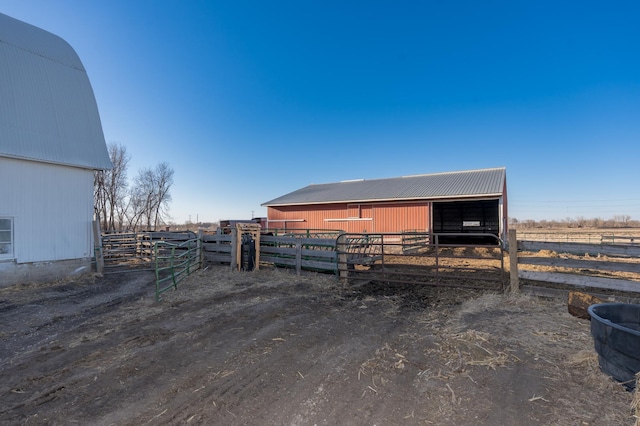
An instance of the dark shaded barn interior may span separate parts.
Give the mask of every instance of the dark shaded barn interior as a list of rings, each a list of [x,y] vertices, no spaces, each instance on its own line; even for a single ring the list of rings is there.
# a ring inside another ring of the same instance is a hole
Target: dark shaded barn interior
[[[498,200],[483,200],[479,201],[433,202],[432,231],[437,234],[456,234],[489,233],[499,237],[500,229],[499,209]],[[458,235],[444,236],[440,235],[438,241],[444,244],[497,244],[498,240],[489,236],[465,235]]]

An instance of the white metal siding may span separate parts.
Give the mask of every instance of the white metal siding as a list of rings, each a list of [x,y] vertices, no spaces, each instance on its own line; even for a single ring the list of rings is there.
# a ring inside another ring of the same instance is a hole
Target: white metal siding
[[[85,169],[5,158],[0,158],[0,216],[14,216],[14,253],[17,263],[52,261],[85,258],[93,256],[92,231],[93,205],[93,171]]]
[[[4,15],[0,15],[0,156],[37,160],[94,169],[107,169],[111,167],[95,98],[87,75],[75,51],[62,39],[45,31]]]

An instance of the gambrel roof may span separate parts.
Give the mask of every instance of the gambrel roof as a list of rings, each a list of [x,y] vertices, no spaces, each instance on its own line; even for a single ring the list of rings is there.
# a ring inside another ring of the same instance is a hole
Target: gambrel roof
[[[382,179],[347,181],[335,183],[321,184],[313,184],[287,194],[262,204],[268,207],[294,205],[367,202],[380,201],[403,201],[410,200],[494,197],[502,196],[505,187],[506,171],[505,167],[488,169],[429,174]]]
[[[87,74],[77,54],[69,44],[59,37],[41,29],[0,13],[0,156],[94,169],[108,169],[112,167],[109,157],[95,99]]]

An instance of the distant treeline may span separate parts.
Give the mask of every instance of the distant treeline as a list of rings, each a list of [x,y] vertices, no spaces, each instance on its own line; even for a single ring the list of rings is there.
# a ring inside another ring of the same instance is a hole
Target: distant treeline
[[[614,228],[640,228],[640,220],[632,220],[630,216],[626,215],[621,215],[608,219],[596,218],[588,219],[581,217],[571,218],[567,218],[559,220],[540,220],[538,221],[530,219],[524,220],[519,220],[516,218],[510,218],[509,223],[511,228],[520,229],[543,228],[547,229],[552,228],[584,228],[591,229]]]
[[[167,230],[174,231],[195,231],[201,230],[206,232],[214,231],[219,227],[219,222],[202,222],[194,223],[190,221],[186,221],[184,224],[180,224],[173,222],[169,222],[166,226]]]

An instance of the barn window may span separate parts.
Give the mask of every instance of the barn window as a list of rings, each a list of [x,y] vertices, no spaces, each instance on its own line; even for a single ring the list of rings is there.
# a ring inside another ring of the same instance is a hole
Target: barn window
[[[13,218],[0,217],[0,259],[13,257]]]

